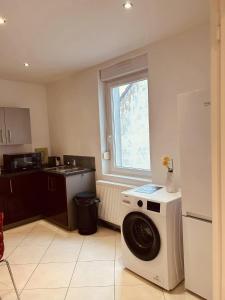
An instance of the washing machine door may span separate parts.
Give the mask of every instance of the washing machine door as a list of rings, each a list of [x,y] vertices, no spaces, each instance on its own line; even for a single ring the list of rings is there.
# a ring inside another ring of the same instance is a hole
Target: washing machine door
[[[123,235],[125,241],[128,247],[133,254],[140,259],[145,261],[149,261],[154,259],[158,254],[160,250],[160,246],[161,244],[160,240],[160,236],[157,228],[151,219],[146,215],[142,213],[138,212],[130,212],[124,219],[122,227]]]

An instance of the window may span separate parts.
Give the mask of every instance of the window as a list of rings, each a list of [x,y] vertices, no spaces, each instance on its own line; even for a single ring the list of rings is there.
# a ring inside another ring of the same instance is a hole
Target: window
[[[111,172],[115,173],[143,175],[149,175],[150,171],[150,152],[149,129],[149,112],[148,89],[148,79],[146,73],[140,73],[124,77],[122,80],[115,80],[107,83],[107,92],[106,103],[108,115],[107,116],[108,126],[107,131],[110,153],[111,151]]]

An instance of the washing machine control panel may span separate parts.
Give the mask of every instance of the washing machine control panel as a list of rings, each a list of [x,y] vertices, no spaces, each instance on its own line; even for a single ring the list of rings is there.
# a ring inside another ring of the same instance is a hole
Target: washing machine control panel
[[[149,201],[147,201],[147,203],[145,201],[143,202],[144,201],[139,199],[136,203],[137,203],[137,206],[141,208],[143,207],[148,210],[151,211],[155,212],[160,213],[160,203]],[[147,204],[147,208],[146,205],[146,203]]]
[[[151,201],[147,201],[147,210],[148,210],[160,213],[160,203],[153,202]]]

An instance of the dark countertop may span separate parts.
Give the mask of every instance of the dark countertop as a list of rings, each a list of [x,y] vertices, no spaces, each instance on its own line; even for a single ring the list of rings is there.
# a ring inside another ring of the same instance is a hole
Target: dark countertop
[[[33,174],[39,172],[43,171],[41,170],[43,169],[34,169],[32,170],[27,170],[14,172],[10,172],[3,170],[1,171],[0,178],[8,178],[16,176],[25,175]]]
[[[33,174],[39,172],[43,172],[51,174],[55,174],[66,177],[71,176],[87,173],[96,171],[94,170],[96,169],[86,168],[78,170],[70,171],[72,172],[63,173],[59,171],[44,167],[45,168],[37,169],[28,170],[13,172],[7,172],[6,170],[2,170],[1,175],[0,173],[0,178],[8,178],[16,176]]]
[[[96,169],[86,168],[82,168],[77,170],[66,172],[62,172],[59,170],[53,170],[46,168],[48,169],[43,169],[44,172],[47,173],[60,175],[65,177],[77,175],[87,173],[96,171],[94,170]]]

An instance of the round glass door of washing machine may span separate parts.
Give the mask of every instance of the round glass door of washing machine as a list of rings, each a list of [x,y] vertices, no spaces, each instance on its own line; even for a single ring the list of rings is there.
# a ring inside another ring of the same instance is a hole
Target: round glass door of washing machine
[[[138,212],[130,212],[124,219],[122,227],[123,235],[126,243],[130,251],[137,257],[142,260],[147,261],[153,260],[158,254],[160,250],[161,245],[159,232],[156,226],[150,218],[146,215],[142,213]]]

